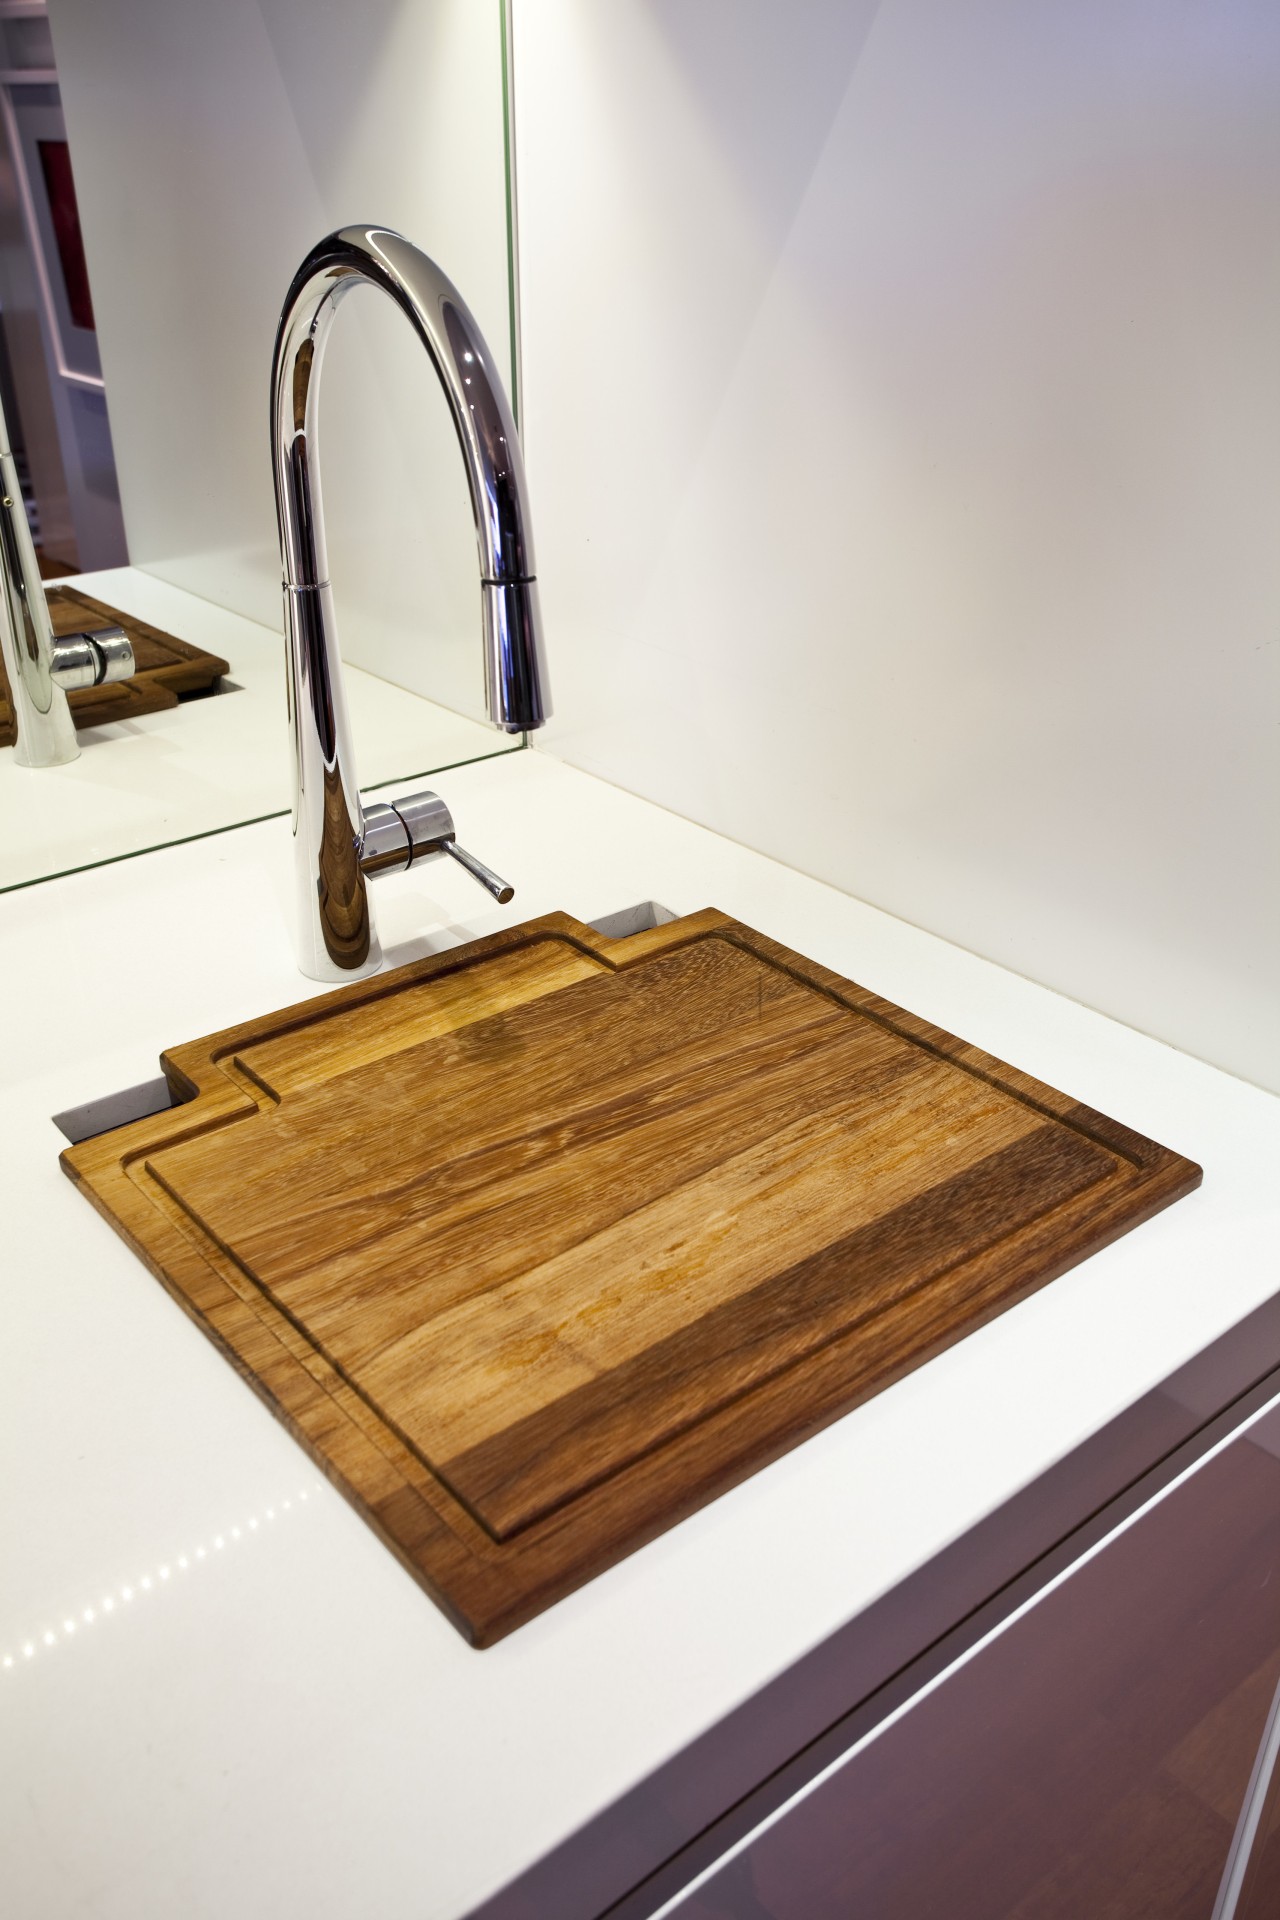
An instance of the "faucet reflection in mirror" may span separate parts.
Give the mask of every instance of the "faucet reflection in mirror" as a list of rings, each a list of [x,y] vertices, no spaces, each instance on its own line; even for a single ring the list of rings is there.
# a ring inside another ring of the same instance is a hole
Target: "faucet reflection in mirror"
[[[489,719],[502,731],[519,732],[540,726],[549,713],[525,479],[516,429],[491,355],[477,324],[453,285],[435,264],[403,237],[380,227],[346,227],[320,241],[304,259],[288,290],[277,335],[272,370],[272,452],[284,582],[300,966],[312,978],[331,982],[373,972],[382,962],[366,881],[435,853],[451,854],[501,901],[513,890],[456,844],[448,809],[436,794],[424,793],[387,805],[363,806],[355,771],[329,577],[317,463],[317,399],[324,346],[337,304],[354,286],[372,285],[392,297],[426,350],[446,395],[467,471],[479,549],[486,696]]]
[[[55,638],[6,423],[0,408],[0,645],[16,731],[15,758],[19,765],[36,768],[61,765],[75,760],[80,752],[66,693],[127,678],[135,672],[131,641],[117,625]]]

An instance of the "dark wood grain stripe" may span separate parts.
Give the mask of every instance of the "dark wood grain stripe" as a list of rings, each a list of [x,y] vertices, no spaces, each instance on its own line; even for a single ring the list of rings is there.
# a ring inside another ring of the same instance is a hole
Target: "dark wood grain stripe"
[[[1049,1123],[711,1312],[630,1360],[435,1469],[496,1539],[506,1540],[728,1402],[943,1275],[963,1248],[966,1260],[1115,1172],[1114,1159],[1067,1128]]]

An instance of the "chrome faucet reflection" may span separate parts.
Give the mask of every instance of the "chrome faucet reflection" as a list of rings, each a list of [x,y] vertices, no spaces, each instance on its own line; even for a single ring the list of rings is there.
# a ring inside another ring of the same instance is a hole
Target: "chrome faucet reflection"
[[[66,693],[128,677],[135,671],[131,643],[121,628],[113,626],[56,638],[54,634],[3,413],[0,409],[0,645],[16,731],[15,758],[20,765],[36,768],[65,764],[78,758],[79,748]]]
[[[317,464],[317,398],[323,349],[337,304],[356,286],[372,285],[392,297],[426,350],[445,392],[467,471],[479,547],[486,700],[491,723],[511,733],[541,726],[548,711],[526,486],[515,426],[489,349],[459,293],[438,267],[404,238],[382,227],[346,227],[322,240],[304,259],[286,295],[275,347],[272,374],[272,451],[284,581],[300,966],[313,979],[344,980],[374,971],[382,961],[366,881],[435,853],[451,854],[502,902],[513,889],[456,844],[450,812],[438,796],[425,792],[388,805],[362,805],[350,737],[327,559]]]

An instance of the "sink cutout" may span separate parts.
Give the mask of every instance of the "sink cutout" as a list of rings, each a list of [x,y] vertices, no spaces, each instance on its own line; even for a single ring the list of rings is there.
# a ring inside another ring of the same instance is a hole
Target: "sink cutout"
[[[655,930],[674,921],[678,916],[671,910],[652,900],[648,900],[603,916],[588,923],[594,930],[611,939],[625,938],[640,932]]]
[[[52,1116],[53,1123],[70,1143],[77,1144],[138,1120],[169,1110],[178,1103],[167,1080],[162,1076],[140,1084],[71,1108]]]

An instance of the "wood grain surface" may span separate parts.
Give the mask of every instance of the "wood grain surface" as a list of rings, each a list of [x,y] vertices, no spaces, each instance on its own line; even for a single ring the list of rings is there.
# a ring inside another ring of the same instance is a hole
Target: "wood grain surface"
[[[229,671],[228,662],[66,585],[47,587],[46,594],[55,637],[117,625],[126,631],[134,648],[135,674],[126,680],[71,692],[67,697],[76,728],[101,725],[175,707],[182,695],[212,690],[219,679]],[[13,745],[16,735],[7,680],[0,662],[0,746]]]
[[[488,1644],[772,1458],[1197,1184],[1199,1168],[713,910],[614,942],[556,914],[164,1054],[162,1064],[183,1105],[67,1150],[63,1166],[248,1378],[474,1644]]]

